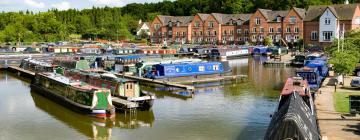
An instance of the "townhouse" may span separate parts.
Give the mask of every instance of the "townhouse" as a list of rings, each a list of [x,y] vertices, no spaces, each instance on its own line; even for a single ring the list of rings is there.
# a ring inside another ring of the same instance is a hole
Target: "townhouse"
[[[152,43],[163,44],[161,43],[172,44],[182,44],[186,43],[203,44],[243,44],[247,42],[254,44],[264,44],[265,38],[272,39],[275,44],[286,43],[291,47],[302,38],[305,45],[309,46],[313,45],[320,46],[330,45],[335,38],[340,38],[342,35],[351,30],[356,30],[360,28],[360,10],[358,4],[339,4],[327,6],[326,5],[314,6],[310,6],[307,11],[303,9],[294,7],[289,10],[283,11],[276,11],[265,9],[258,9],[254,14],[229,14],[213,13],[209,14],[199,13],[193,16],[165,16],[159,15],[151,22],[150,27],[151,36],[150,38]]]
[[[327,46],[331,44],[335,38],[340,38],[347,32],[351,30],[358,30],[360,26],[360,10],[358,4],[341,4],[328,6],[323,5],[319,6],[310,6],[306,13],[307,13],[305,17],[304,24],[305,32],[304,37],[304,41],[305,45],[312,46]]]

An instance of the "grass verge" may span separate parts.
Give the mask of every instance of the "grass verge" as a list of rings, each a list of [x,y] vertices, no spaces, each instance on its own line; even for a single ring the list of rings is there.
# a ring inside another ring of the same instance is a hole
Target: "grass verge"
[[[337,92],[332,96],[334,96],[335,104],[335,110],[338,112],[345,113],[349,113],[350,109],[349,108],[349,95],[359,95],[360,97],[360,93],[355,93],[341,92]]]

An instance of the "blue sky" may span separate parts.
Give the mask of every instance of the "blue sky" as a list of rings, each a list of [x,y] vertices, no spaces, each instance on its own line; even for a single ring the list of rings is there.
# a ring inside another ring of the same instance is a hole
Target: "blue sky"
[[[86,8],[90,8],[94,6],[98,7],[109,6],[111,7],[116,6],[123,6],[130,3],[158,2],[163,0],[0,0],[0,11],[20,11],[20,10],[24,11],[28,9],[34,11],[47,11],[47,10],[52,8],[56,8],[60,10],[66,10],[70,8],[82,9]]]

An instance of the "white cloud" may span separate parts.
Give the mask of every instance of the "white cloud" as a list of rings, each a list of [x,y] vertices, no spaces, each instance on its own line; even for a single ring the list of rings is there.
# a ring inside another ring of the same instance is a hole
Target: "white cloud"
[[[32,7],[39,8],[44,8],[45,6],[46,5],[42,2],[37,2],[33,0],[24,0],[24,2],[28,5]]]
[[[103,5],[118,5],[116,6],[124,5],[123,1],[122,3],[121,0],[90,0],[90,2],[92,2],[96,4]]]
[[[71,8],[70,3],[66,1],[62,1],[64,2],[56,3],[51,5],[52,7],[57,9],[60,10],[67,10]]]

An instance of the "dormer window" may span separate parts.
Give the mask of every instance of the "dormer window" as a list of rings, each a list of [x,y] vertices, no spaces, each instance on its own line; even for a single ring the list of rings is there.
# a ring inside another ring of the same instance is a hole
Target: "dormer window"
[[[172,27],[172,23],[173,22],[169,21],[168,26],[171,27]]]
[[[178,21],[176,25],[178,28],[180,26],[180,22]]]
[[[330,18],[325,18],[325,25],[330,25],[330,20],[331,22]]]
[[[281,17],[277,17],[277,22],[281,22]]]
[[[197,28],[201,25],[200,24],[197,20],[197,23],[196,21],[194,26]]]
[[[214,21],[213,23],[212,21],[208,23],[209,28],[213,28],[214,26]]]

